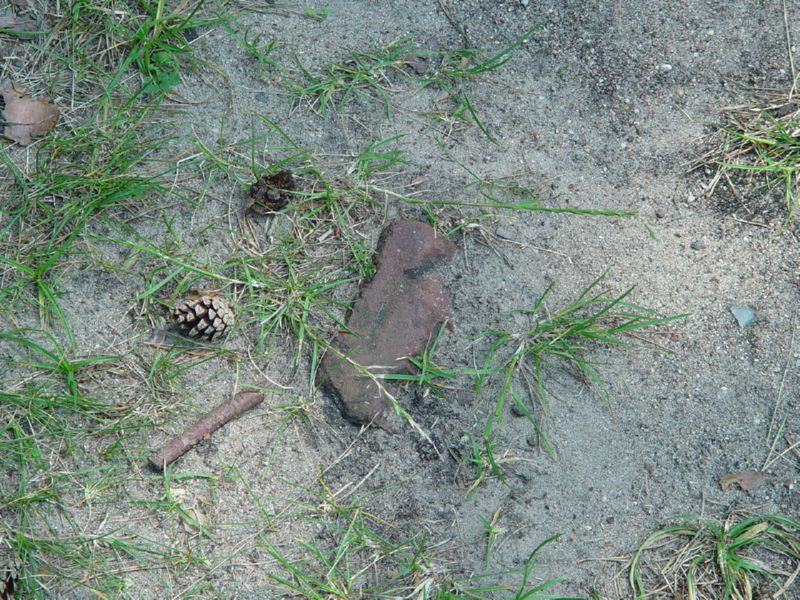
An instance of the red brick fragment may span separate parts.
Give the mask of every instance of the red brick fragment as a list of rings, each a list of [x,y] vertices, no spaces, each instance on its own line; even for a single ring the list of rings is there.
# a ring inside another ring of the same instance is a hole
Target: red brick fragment
[[[452,257],[456,247],[446,238],[438,234],[426,223],[399,219],[391,223],[382,234],[375,277],[362,288],[361,296],[354,306],[347,323],[349,331],[338,335],[323,360],[320,371],[320,382],[333,391],[346,418],[354,423],[373,423],[391,431],[391,404],[371,377],[356,369],[342,354],[374,375],[409,372],[411,367],[407,357],[418,353],[427,345],[436,328],[449,316],[449,296],[439,276],[429,273],[431,267]],[[388,381],[380,380],[388,387]]]

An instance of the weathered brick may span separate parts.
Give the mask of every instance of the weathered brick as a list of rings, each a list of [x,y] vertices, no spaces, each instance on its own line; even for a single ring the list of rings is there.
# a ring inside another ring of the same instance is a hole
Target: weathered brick
[[[355,303],[347,323],[348,330],[339,334],[323,359],[320,371],[320,382],[338,398],[344,417],[356,423],[373,423],[391,431],[391,404],[372,378],[360,372],[334,349],[375,375],[408,372],[411,366],[407,358],[421,351],[430,340],[436,328],[449,314],[449,296],[439,276],[428,272],[432,266],[453,256],[455,247],[447,238],[439,235],[426,223],[399,219],[391,223],[381,236],[376,275],[363,288],[359,300]],[[389,390],[393,388],[388,381],[381,381]]]

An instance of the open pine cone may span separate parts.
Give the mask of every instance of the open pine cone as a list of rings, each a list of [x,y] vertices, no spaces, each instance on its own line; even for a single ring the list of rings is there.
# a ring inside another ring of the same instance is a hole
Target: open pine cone
[[[197,298],[188,300],[178,305],[173,309],[171,314],[173,321],[179,330],[188,337],[199,338],[211,341],[215,338],[221,337],[227,330],[233,327],[235,320],[234,313],[230,305],[223,297],[201,296]]]

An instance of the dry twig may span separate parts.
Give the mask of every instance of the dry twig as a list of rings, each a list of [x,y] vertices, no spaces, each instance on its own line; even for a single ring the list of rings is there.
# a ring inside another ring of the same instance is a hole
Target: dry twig
[[[260,404],[264,399],[264,393],[252,391],[240,391],[231,398],[227,399],[186,429],[162,449],[150,455],[148,459],[151,466],[159,471],[165,470],[166,466],[184,454],[204,438],[238,415]]]

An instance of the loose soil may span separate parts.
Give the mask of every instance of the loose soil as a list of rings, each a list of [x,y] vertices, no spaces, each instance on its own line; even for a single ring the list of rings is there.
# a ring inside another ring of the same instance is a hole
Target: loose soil
[[[333,2],[325,18],[313,19],[269,2],[238,17],[241,25],[284,44],[275,58],[296,56],[311,73],[321,74],[326,63],[348,60],[348,50],[378,49],[407,34],[428,49],[483,48],[487,57],[535,28],[503,67],[465,82],[471,104],[495,144],[472,122],[436,118],[436,108],[450,106],[439,88],[422,88],[416,70],[436,69],[436,60],[423,57],[407,74],[387,72],[389,114],[377,95],[319,113],[305,100],[292,97],[276,72],[261,65],[219,27],[197,32],[195,68],[185,70],[175,96],[185,101],[173,118],[209,147],[249,136],[256,112],[267,116],[301,146],[313,150],[321,170],[332,175],[373,140],[395,137],[409,164],[394,166],[379,184],[384,188],[462,202],[481,200],[472,172],[483,180],[531,189],[545,206],[637,211],[638,217],[603,217],[496,209],[450,236],[457,249],[451,264],[437,268],[451,299],[452,320],[440,339],[435,362],[465,369],[480,363],[487,344],[475,336],[492,327],[523,328],[529,321],[507,311],[530,305],[551,281],[556,284],[548,305],[553,309],[573,299],[602,272],[609,272],[603,285],[619,293],[636,285],[631,300],[665,315],[688,315],[637,342],[631,352],[599,346],[590,352],[606,384],[601,390],[555,364],[545,372],[551,402],[543,426],[558,458],[545,454],[527,420],[506,409],[496,442],[506,479],[490,475],[468,496],[475,472],[467,460],[470,438],[478,440],[498,392],[494,383],[477,392],[465,376],[442,398],[412,386],[400,387],[399,401],[436,445],[435,449],[408,425],[394,435],[376,427],[362,430],[344,418],[327,391],[314,387],[308,346],[294,362],[295,343],[277,338],[269,359],[246,365],[216,358],[180,374],[181,392],[159,401],[176,403],[161,426],[151,431],[121,495],[142,501],[134,511],[110,501],[100,511],[111,527],[169,545],[184,545],[211,558],[209,564],[129,573],[126,598],[175,598],[195,586],[200,597],[278,597],[266,573],[276,566],[255,541],[263,516],[286,516],[301,502],[313,504],[321,479],[330,491],[358,486],[350,497],[385,521],[391,535],[423,531],[435,549],[432,573],[484,573],[487,534],[481,522],[500,510],[490,569],[519,568],[538,543],[558,532],[562,534],[540,552],[534,578],[564,577],[555,594],[625,598],[630,593],[618,575],[630,555],[649,533],[677,514],[695,513],[723,519],[732,509],[799,516],[798,460],[790,454],[770,466],[765,481],[749,494],[734,486],[721,491],[720,475],[763,468],[779,422],[787,418],[778,448],[800,438],[800,350],[795,336],[800,278],[797,225],[782,228],[742,217],[729,202],[703,196],[712,171],[688,170],[725,106],[745,102],[754,88],[788,91],[792,85],[782,3],[776,1],[611,3],[566,0],[474,2]],[[65,271],[59,282],[62,303],[76,331],[80,355],[115,350],[146,370],[155,351],[145,343],[153,324],[134,314],[143,279],[96,271]],[[263,404],[222,428],[175,463],[174,474],[210,473],[214,478],[181,480],[183,498],[211,529],[213,537],[200,536],[173,514],[156,513],[146,505],[164,495],[164,482],[143,459],[198,416],[245,385],[262,381],[262,372],[275,382]],[[212,259],[228,257],[250,186],[219,179],[197,184],[197,208],[171,212],[173,233]],[[358,235],[374,250],[382,229],[392,218],[428,219],[423,209],[386,196],[375,198],[382,206],[359,221]],[[301,555],[296,540],[315,540],[316,526],[282,519],[270,539],[292,557]],[[229,350],[245,357],[255,342],[255,325],[239,314],[240,328],[228,341]],[[251,214],[255,235],[268,241],[282,217]],[[477,210],[435,209],[443,232]],[[133,225],[154,241],[165,237],[163,222],[142,217]],[[753,308],[756,321],[742,329],[729,310],[733,304]],[[800,5],[788,1],[788,33],[800,40]],[[303,400],[302,418],[288,418],[287,403]],[[353,301],[360,291],[355,281],[336,293]],[[78,524],[98,519],[75,502]],[[123,252],[97,247],[116,261]],[[138,394],[132,383],[117,388]]]

